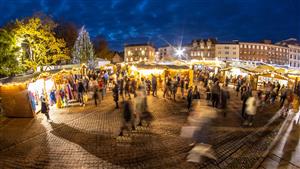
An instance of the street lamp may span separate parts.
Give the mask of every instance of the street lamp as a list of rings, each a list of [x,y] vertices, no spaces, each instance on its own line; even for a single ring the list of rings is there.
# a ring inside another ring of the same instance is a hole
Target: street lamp
[[[182,57],[184,54],[185,49],[180,47],[175,49],[175,54],[178,58],[182,58]]]

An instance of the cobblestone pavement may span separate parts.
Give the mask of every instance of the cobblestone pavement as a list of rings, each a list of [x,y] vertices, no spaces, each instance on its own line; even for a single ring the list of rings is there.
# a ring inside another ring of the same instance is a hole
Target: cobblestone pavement
[[[228,108],[226,117],[218,110],[208,106],[205,100],[201,98],[199,110],[191,113],[187,113],[185,100],[178,98],[176,102],[168,99],[148,97],[149,111],[155,116],[150,126],[138,127],[135,131],[127,132],[123,137],[116,137],[119,133],[121,124],[121,109],[115,109],[111,96],[107,96],[97,108],[91,102],[85,107],[73,107],[51,111],[52,123],[48,123],[40,113],[33,119],[9,119],[0,126],[0,168],[173,168],[251,168],[267,148],[273,138],[280,123],[279,119],[266,127],[265,125],[277,109],[277,106],[267,107],[255,118],[254,127],[248,128],[241,127],[241,119],[239,115],[241,104],[240,98],[232,95]],[[195,141],[211,144],[216,152],[217,161],[207,160],[201,164],[186,162],[186,157]]]

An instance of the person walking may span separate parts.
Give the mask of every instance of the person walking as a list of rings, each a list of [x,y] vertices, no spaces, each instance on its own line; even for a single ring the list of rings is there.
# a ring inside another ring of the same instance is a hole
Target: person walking
[[[152,86],[151,83],[150,79],[147,78],[145,81],[146,87],[147,95],[150,95],[151,87]]]
[[[130,92],[130,79],[128,78],[126,78],[124,89],[125,89],[125,98],[128,94],[129,99],[131,99]]]
[[[227,107],[228,101],[230,98],[230,96],[228,90],[227,91],[224,87],[221,91],[221,97],[220,95],[221,99],[221,108],[223,112],[223,116],[226,117],[227,113]]]
[[[282,118],[286,118],[291,107],[293,102],[294,97],[292,92],[290,91],[288,91],[287,95],[287,99],[286,97],[283,107],[284,106],[282,110],[281,111],[281,116]]]
[[[244,119],[246,119],[246,115],[245,112],[247,104],[246,103],[248,99],[252,94],[250,91],[246,91],[248,92],[244,92],[242,98],[243,103],[242,104],[242,110],[241,114]]]
[[[200,99],[200,93],[196,85],[194,88],[193,95],[193,99]]]
[[[120,94],[122,98],[123,102],[124,100],[124,81],[123,77],[121,77],[118,82],[119,86]]]
[[[171,91],[174,101],[176,100],[176,95],[178,86],[177,79],[176,77],[175,77],[171,84],[171,90],[173,91]]]
[[[131,82],[131,91],[134,95],[134,98],[136,96],[136,92],[137,84],[136,80],[133,78]]]
[[[219,102],[220,90],[219,82],[217,80],[212,88],[212,106],[214,107],[218,107]]]
[[[123,136],[124,133],[123,133],[125,129],[129,130],[129,126],[128,128],[129,125],[131,129],[132,127],[132,130],[135,130],[134,118],[133,113],[133,105],[131,101],[130,100],[126,100],[125,102],[124,100],[123,109],[123,125],[121,126],[121,130],[118,136]]]
[[[45,97],[42,96],[41,101],[41,113],[45,114],[46,117],[48,122],[52,121],[51,120],[49,114],[49,109],[50,111],[49,106],[49,105],[45,98]]]
[[[183,78],[181,78],[180,82],[180,86],[182,99],[184,99],[184,83],[185,83]]]
[[[250,95],[246,102],[246,109],[247,119],[244,124],[245,125],[252,126],[253,124],[254,116],[256,115],[257,109],[257,105],[258,105],[256,100],[257,100],[256,98],[251,95],[253,94],[250,94]]]
[[[84,106],[84,104],[85,104],[83,99],[83,95],[85,91],[85,90],[82,80],[79,80],[78,85],[78,98],[80,105],[80,106]]]
[[[287,91],[284,85],[283,85],[281,89],[280,90],[280,107],[283,107],[285,100],[287,96]]]
[[[171,80],[168,76],[165,81],[164,90],[164,94],[163,95],[164,99],[166,95],[169,96],[169,89],[170,87],[168,86],[171,86]]]
[[[156,76],[152,75],[152,95],[156,97],[157,95],[157,80]]]
[[[119,99],[119,88],[118,84],[114,81],[113,82],[114,85],[113,90],[113,95],[114,101],[116,105],[116,109],[120,108],[119,107],[118,103]]]
[[[193,93],[192,88],[193,90],[192,86],[191,86],[188,91],[187,94],[187,98],[188,106],[187,104],[188,111],[190,111],[192,104],[193,97]]]

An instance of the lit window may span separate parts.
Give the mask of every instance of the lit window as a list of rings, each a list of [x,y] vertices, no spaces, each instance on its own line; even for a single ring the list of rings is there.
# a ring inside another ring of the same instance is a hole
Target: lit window
[[[145,56],[144,61],[147,61],[147,58]]]
[[[133,61],[133,58],[131,57],[130,61]]]
[[[141,51],[142,55],[145,55],[145,51],[143,50]]]

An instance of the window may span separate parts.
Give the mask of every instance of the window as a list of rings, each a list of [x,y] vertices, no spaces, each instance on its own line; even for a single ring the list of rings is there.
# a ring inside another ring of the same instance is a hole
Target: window
[[[257,44],[256,49],[259,49],[259,46]]]
[[[229,52],[227,51],[224,53],[227,55],[229,55]]]
[[[236,55],[236,52],[233,52],[234,55]]]
[[[227,46],[225,46],[225,49],[229,49],[229,47]]]
[[[141,52],[142,55],[145,55],[145,51],[143,49]]]

